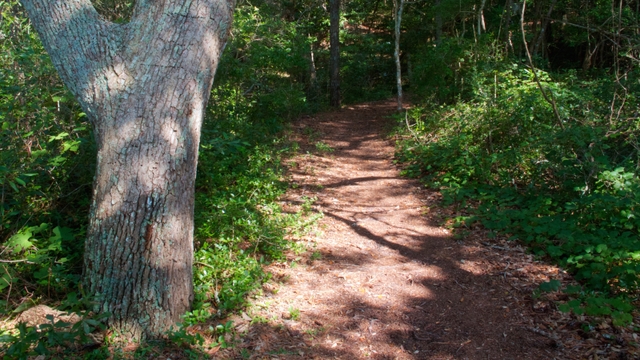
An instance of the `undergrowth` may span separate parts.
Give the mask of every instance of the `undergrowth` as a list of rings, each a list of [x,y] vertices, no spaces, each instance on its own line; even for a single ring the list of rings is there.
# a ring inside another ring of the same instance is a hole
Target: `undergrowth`
[[[63,86],[17,0],[0,1],[2,43],[0,57],[0,219],[0,315],[6,320],[39,303],[79,313],[85,319],[73,325],[52,321],[37,327],[21,326],[0,331],[0,353],[7,358],[24,358],[34,355],[99,358],[119,357],[108,341],[94,352],[68,345],[84,343],[88,334],[99,328],[106,314],[92,314],[90,299],[82,295],[80,282],[85,232],[95,160],[93,134],[78,106]],[[185,348],[185,354],[198,358],[197,349],[203,346],[200,338],[185,331],[186,326],[219,318],[244,306],[249,295],[270,278],[262,265],[282,258],[295,241],[295,234],[303,233],[317,219],[305,207],[298,213],[283,213],[278,199],[287,188],[281,159],[295,151],[286,141],[287,121],[315,107],[306,102],[304,86],[292,80],[306,63],[304,55],[308,45],[307,35],[299,35],[292,24],[274,21],[266,22],[253,6],[238,7],[235,19],[235,34],[222,59],[203,127],[196,186],[194,283],[196,294],[193,310],[184,316],[182,326],[166,335],[171,342]],[[207,334],[215,337],[214,346],[223,346],[228,328],[213,326]],[[147,345],[141,345],[138,352],[144,353]]]
[[[526,243],[535,254],[550,258],[573,273],[582,286],[565,290],[574,297],[560,308],[580,314],[611,316],[615,325],[624,325],[632,320],[631,312],[639,290],[640,260],[640,181],[637,174],[640,162],[637,117],[639,87],[639,70],[630,63],[624,77],[618,81],[605,70],[588,74],[570,70],[559,73],[537,72],[545,89],[557,103],[558,115],[554,114],[551,104],[542,95],[530,67],[522,61],[511,59],[485,61],[480,57],[464,56],[477,52],[465,51],[470,45],[458,43],[455,53],[463,60],[464,89],[460,81],[433,84],[435,95],[399,118],[405,138],[399,145],[397,158],[407,165],[403,174],[421,179],[425,185],[442,192],[445,204],[463,208],[471,213],[453,220],[460,228],[478,222],[493,233],[500,233]],[[542,286],[546,290],[557,290],[559,283],[551,282]],[[425,68],[433,72],[434,63],[425,55]],[[461,78],[447,69],[452,77]]]

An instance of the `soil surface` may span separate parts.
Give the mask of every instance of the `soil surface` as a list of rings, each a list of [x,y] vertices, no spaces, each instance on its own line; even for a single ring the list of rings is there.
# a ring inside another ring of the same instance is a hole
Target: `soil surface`
[[[538,262],[516,245],[490,243],[476,235],[457,241],[441,223],[444,215],[438,205],[440,194],[425,189],[416,181],[400,176],[400,169],[394,163],[394,141],[385,136],[393,122],[389,117],[395,109],[395,102],[386,101],[346,107],[340,110],[301,119],[294,124],[294,137],[300,145],[299,155],[289,161],[291,180],[297,185],[283,200],[292,208],[314,198],[313,209],[324,214],[315,233],[305,238],[314,249],[304,254],[292,254],[288,262],[269,266],[276,282],[265,285],[264,292],[245,313],[233,319],[243,336],[233,353],[222,351],[217,355],[244,358],[297,359],[534,359],[567,358],[555,336],[539,328],[531,293],[535,286],[551,277],[564,276],[560,269]],[[544,317],[548,311],[543,303],[540,312]],[[519,282],[508,281],[527,277]]]
[[[543,281],[558,280],[564,286],[576,283],[566,272],[533,256],[517,244],[498,237],[490,239],[481,227],[473,226],[451,233],[449,219],[465,215],[466,208],[443,207],[439,192],[424,189],[417,181],[402,177],[398,166],[394,165],[394,140],[387,135],[394,124],[395,101],[386,101],[351,106],[338,110],[300,119],[295,123],[290,137],[300,145],[297,155],[288,160],[289,180],[294,186],[281,201],[284,209],[293,212],[305,209],[323,216],[310,234],[292,234],[300,251],[291,251],[286,261],[270,264],[267,270],[274,276],[253,299],[246,310],[229,318],[189,327],[189,333],[201,333],[207,339],[206,353],[191,353],[190,358],[249,359],[640,359],[639,342],[640,317],[635,311],[633,323],[625,327],[616,326],[608,319],[558,312],[557,303],[569,300],[567,295],[559,291],[541,294],[534,292]],[[224,350],[210,335],[210,328],[232,321],[233,327],[225,338],[232,346]],[[45,307],[37,307],[20,315],[21,322],[45,323],[47,314],[60,315]],[[181,350],[171,348],[145,348],[153,359],[180,359],[186,356]],[[133,355],[139,344],[132,344],[123,351]]]

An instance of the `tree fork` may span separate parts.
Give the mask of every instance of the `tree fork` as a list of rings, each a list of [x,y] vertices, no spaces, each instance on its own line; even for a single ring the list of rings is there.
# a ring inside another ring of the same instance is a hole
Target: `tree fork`
[[[96,310],[111,313],[108,323],[111,329],[132,340],[163,335],[190,308],[193,297],[192,279],[194,187],[201,125],[216,69],[230,30],[235,0],[140,0],[136,2],[131,21],[126,24],[115,24],[102,19],[88,0],[21,0],[30,18],[63,81],[79,102],[92,124],[98,149],[97,164],[87,238],[85,247],[84,286],[99,304]]]

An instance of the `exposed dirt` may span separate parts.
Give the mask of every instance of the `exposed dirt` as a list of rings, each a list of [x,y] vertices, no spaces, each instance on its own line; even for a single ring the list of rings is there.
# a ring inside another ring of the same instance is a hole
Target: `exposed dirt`
[[[316,233],[306,239],[317,247],[305,255],[290,254],[293,265],[283,263],[270,266],[277,282],[266,285],[264,293],[244,315],[236,317],[237,329],[245,334],[235,350],[218,352],[219,357],[275,358],[404,359],[539,359],[568,357],[562,343],[538,325],[537,315],[549,316],[545,303],[536,307],[530,296],[534,286],[541,281],[566,276],[559,269],[536,261],[519,247],[489,243],[477,235],[456,241],[447,229],[437,225],[443,217],[438,207],[439,194],[424,189],[418,182],[401,177],[393,161],[394,150],[393,141],[384,137],[396,104],[388,101],[360,105],[301,119],[294,124],[294,134],[301,147],[299,155],[290,160],[290,176],[297,186],[284,200],[291,206],[300,205],[308,198],[316,198],[314,209],[324,214]],[[507,279],[527,277],[518,284]]]
[[[467,228],[454,237],[444,224],[446,219],[465,214],[465,209],[445,208],[440,205],[440,193],[424,189],[417,181],[400,177],[400,169],[393,163],[394,141],[385,136],[393,122],[389,117],[396,109],[393,100],[359,105],[300,119],[294,123],[292,137],[300,146],[299,154],[288,161],[290,180],[295,186],[282,200],[284,208],[296,211],[313,199],[313,211],[324,214],[315,231],[301,240],[312,250],[289,254],[287,261],[269,265],[274,280],[264,285],[262,295],[256,297],[246,311],[223,321],[232,320],[233,348],[207,347],[208,358],[231,359],[640,359],[638,332],[640,319],[635,311],[633,323],[626,327],[613,326],[611,319],[580,316],[558,312],[556,302],[568,300],[561,291],[532,296],[540,283],[556,278],[564,285],[575,283],[566,272],[535,257],[516,244],[499,238],[489,239],[480,227]],[[147,349],[153,353],[149,358],[166,359],[186,358],[180,349],[169,348]],[[36,308],[18,318],[25,322],[44,323],[47,314],[62,315]],[[211,343],[209,323],[188,328],[189,333],[201,333]],[[124,354],[132,354],[139,346],[133,343]]]

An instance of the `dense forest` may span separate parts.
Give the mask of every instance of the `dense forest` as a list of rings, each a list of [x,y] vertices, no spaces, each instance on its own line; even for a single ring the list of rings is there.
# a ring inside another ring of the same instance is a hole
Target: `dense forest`
[[[568,298],[559,308],[579,314],[610,316],[616,326],[631,323],[640,284],[640,172],[640,0],[579,1],[573,0],[498,1],[476,0],[392,1],[244,0],[236,5],[232,30],[218,68],[202,128],[196,183],[195,216],[194,305],[183,319],[186,326],[230,313],[246,305],[247,297],[269,278],[262,265],[284,258],[285,252],[306,250],[294,240],[309,230],[319,215],[310,211],[311,198],[296,212],[285,212],[279,199],[288,187],[282,160],[299,149],[287,137],[291,120],[336,106],[331,78],[330,4],[339,9],[339,100],[343,105],[405,96],[396,117],[397,161],[404,165],[404,174],[443,194],[443,205],[456,208],[456,216],[448,221],[460,239],[471,226],[481,225],[493,234],[524,242],[534,254],[557,263],[574,275],[581,285],[560,290],[557,280],[541,284],[539,291],[566,291]],[[91,296],[82,289],[83,257],[97,152],[92,125],[82,108],[62,82],[19,0],[0,0],[0,288],[0,315],[6,319],[40,303],[85,316],[67,332],[56,332],[56,327],[0,329],[6,358],[24,358],[29,354],[45,354],[71,339],[84,342],[92,331],[100,329],[107,315],[93,312]],[[129,21],[135,3],[125,0],[93,0],[102,17],[119,24]],[[198,343],[193,336],[179,329],[168,337],[177,341]],[[224,325],[212,330],[224,343]]]

